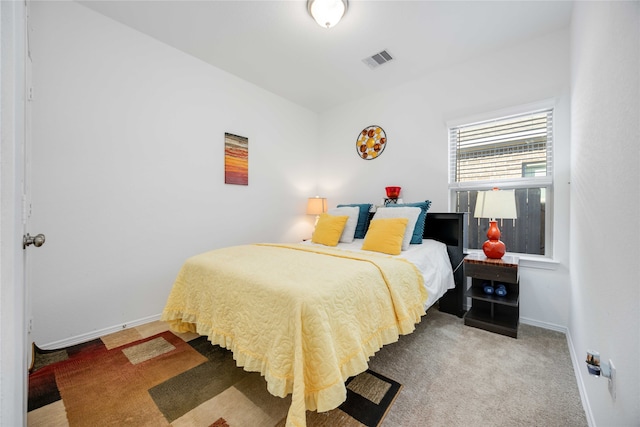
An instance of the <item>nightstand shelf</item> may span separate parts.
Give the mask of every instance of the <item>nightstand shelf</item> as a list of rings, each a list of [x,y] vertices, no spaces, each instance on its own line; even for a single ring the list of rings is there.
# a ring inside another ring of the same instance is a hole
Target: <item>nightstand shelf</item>
[[[519,304],[519,292],[516,290],[507,294],[505,297],[501,297],[494,295],[487,295],[480,286],[483,284],[475,286],[472,285],[467,292],[467,296],[475,300],[485,301],[490,302],[513,306],[517,307]],[[502,282],[493,282],[495,283],[500,283]],[[483,280],[482,282],[488,282]]]
[[[519,324],[519,286],[518,257],[506,256],[499,260],[489,259],[481,253],[468,255],[464,261],[464,275],[470,279],[471,285],[467,290],[465,295],[471,299],[472,306],[464,318],[465,325],[471,326],[508,336],[516,338]],[[487,284],[495,288],[503,284],[508,292],[504,297],[485,293],[484,288]]]

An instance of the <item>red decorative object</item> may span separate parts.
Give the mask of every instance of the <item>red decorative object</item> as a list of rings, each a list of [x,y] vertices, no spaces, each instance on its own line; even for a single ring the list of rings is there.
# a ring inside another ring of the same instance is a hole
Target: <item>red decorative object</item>
[[[401,187],[397,186],[388,186],[390,187],[385,187],[386,193],[388,198],[392,199],[396,199],[400,196]]]
[[[489,222],[489,228],[487,232],[487,236],[488,240],[484,242],[483,246],[482,246],[484,253],[487,258],[496,259],[501,259],[504,255],[506,251],[505,245],[500,239],[501,234],[499,229],[497,225],[497,221],[493,220]]]

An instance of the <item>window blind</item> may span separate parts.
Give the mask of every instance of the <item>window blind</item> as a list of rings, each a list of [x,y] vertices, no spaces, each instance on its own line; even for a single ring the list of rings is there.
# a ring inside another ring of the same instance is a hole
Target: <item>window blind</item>
[[[450,184],[489,181],[496,183],[502,180],[515,181],[513,180],[540,181],[550,182],[552,173],[553,109],[539,111],[453,127],[449,129],[450,151]]]

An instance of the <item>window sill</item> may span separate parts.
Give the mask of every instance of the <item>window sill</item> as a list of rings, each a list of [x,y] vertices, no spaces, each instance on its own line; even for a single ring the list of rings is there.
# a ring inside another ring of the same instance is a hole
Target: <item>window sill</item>
[[[526,254],[512,253],[508,252],[505,254],[518,257],[520,261],[519,264],[520,267],[529,268],[534,268],[548,270],[557,270],[560,264],[559,262],[551,258],[543,256]],[[469,249],[465,252],[470,253],[482,253],[482,250]]]

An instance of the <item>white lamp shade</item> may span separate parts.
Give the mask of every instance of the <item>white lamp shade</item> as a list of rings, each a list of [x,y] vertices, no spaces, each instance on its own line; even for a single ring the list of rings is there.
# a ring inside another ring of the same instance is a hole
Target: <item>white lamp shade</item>
[[[307,214],[312,215],[319,215],[327,211],[327,203],[326,198],[314,197],[316,198],[309,198],[307,208]]]
[[[516,219],[517,215],[515,197],[515,190],[499,190],[495,189],[488,191],[479,191],[477,197],[475,208],[474,217],[479,218],[502,219]]]
[[[336,25],[340,21],[347,9],[347,0],[308,0],[307,5],[310,14],[319,25],[325,28],[330,28]]]

